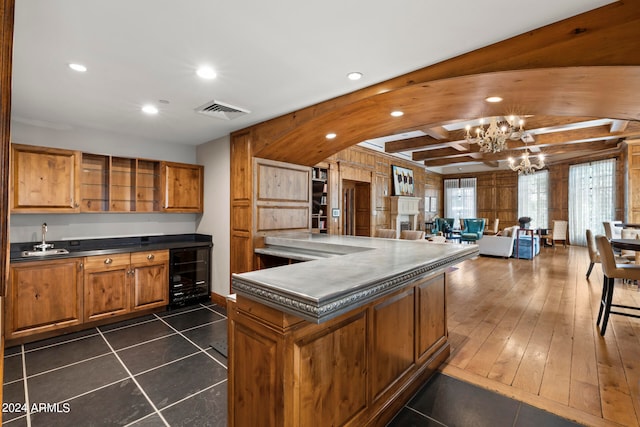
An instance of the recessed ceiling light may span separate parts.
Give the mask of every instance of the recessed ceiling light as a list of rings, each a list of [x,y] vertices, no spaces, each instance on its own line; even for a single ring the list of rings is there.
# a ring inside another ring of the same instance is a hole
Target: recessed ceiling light
[[[207,66],[203,66],[203,67],[198,68],[196,72],[198,76],[204,79],[212,79],[216,78],[217,74],[212,68]]]
[[[334,133],[329,133],[326,135],[326,139],[332,139],[336,138],[337,135]]]
[[[145,105],[144,105],[141,110],[145,113],[151,115],[153,115],[158,113],[158,109],[154,106],[149,104]]]
[[[395,117],[399,117],[404,115],[404,112],[400,111],[393,111],[389,114],[391,114],[391,116]]]
[[[346,75],[350,80],[354,80],[355,81],[360,79],[364,76],[363,75],[361,72],[352,72]]]
[[[485,100],[486,102],[495,103],[501,102],[504,99],[498,96],[490,96],[492,97],[487,97]]]
[[[81,72],[85,72],[87,71],[87,67],[81,64],[74,63],[70,63],[69,65],[68,63],[69,68],[70,68],[75,71]]]

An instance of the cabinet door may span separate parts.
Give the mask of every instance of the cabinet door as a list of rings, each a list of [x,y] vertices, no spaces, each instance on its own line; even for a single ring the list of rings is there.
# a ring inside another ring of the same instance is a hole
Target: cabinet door
[[[78,182],[80,153],[75,151],[26,146],[13,144],[12,149],[12,185],[13,193],[11,199],[12,212],[77,212],[79,208],[79,189]]]
[[[81,306],[82,292],[81,258],[72,259],[28,262],[11,266],[6,307],[5,329],[7,339],[12,339],[80,324],[82,320]]]
[[[163,195],[163,210],[170,212],[203,212],[203,167],[199,165],[195,165],[163,162],[161,175]]]
[[[168,282],[168,265],[169,255],[168,251],[155,251],[151,252],[131,253],[132,287],[132,310],[140,310],[166,306],[168,303],[169,287]]]
[[[130,264],[130,257],[128,253],[115,255],[95,256],[85,258],[84,279],[84,322],[86,322],[121,315],[130,311],[129,290]]]

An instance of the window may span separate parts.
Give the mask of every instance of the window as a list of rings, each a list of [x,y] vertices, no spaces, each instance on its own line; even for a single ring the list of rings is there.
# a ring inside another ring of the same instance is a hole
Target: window
[[[531,175],[520,175],[518,179],[518,217],[530,217],[531,221],[530,228],[549,228],[548,213],[548,190],[549,174],[547,170],[543,170]]]
[[[460,228],[460,218],[476,218],[476,178],[463,178],[459,179],[444,179],[445,203],[445,217],[455,219],[454,228]]]
[[[616,163],[614,159],[569,166],[569,236],[571,244],[586,245],[586,230],[591,229],[594,234],[604,234],[603,221],[613,220],[615,215],[615,173]]]

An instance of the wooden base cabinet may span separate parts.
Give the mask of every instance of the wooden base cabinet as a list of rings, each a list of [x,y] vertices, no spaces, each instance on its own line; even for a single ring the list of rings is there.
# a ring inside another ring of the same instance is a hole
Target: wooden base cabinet
[[[311,425],[352,426],[385,425],[402,407],[424,382],[449,355],[446,327],[445,276],[441,274],[420,279],[393,293],[322,324],[314,324],[238,295],[237,302],[228,302],[229,370],[229,426],[261,425],[266,426],[307,426]]]
[[[82,264],[80,258],[32,262],[11,266],[6,306],[5,327],[6,339],[12,339],[68,327],[82,323]]]
[[[144,310],[168,305],[168,264],[169,256],[168,251],[157,251],[85,257],[84,281],[84,321],[87,322],[120,315],[135,311]]]

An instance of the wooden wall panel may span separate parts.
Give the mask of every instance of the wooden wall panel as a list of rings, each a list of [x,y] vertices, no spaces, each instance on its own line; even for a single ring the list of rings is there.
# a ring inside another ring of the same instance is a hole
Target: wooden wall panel
[[[631,223],[640,223],[640,140],[628,141],[627,154],[628,174],[628,182],[627,195],[628,205],[626,211],[627,221]]]
[[[309,230],[310,209],[306,206],[296,207],[290,207],[256,206],[256,232],[261,233],[286,230]]]
[[[260,202],[264,201],[287,202],[308,202],[310,198],[309,192],[310,168],[303,169],[290,167],[283,165],[266,164],[261,161],[257,163],[257,169],[256,200]]]

